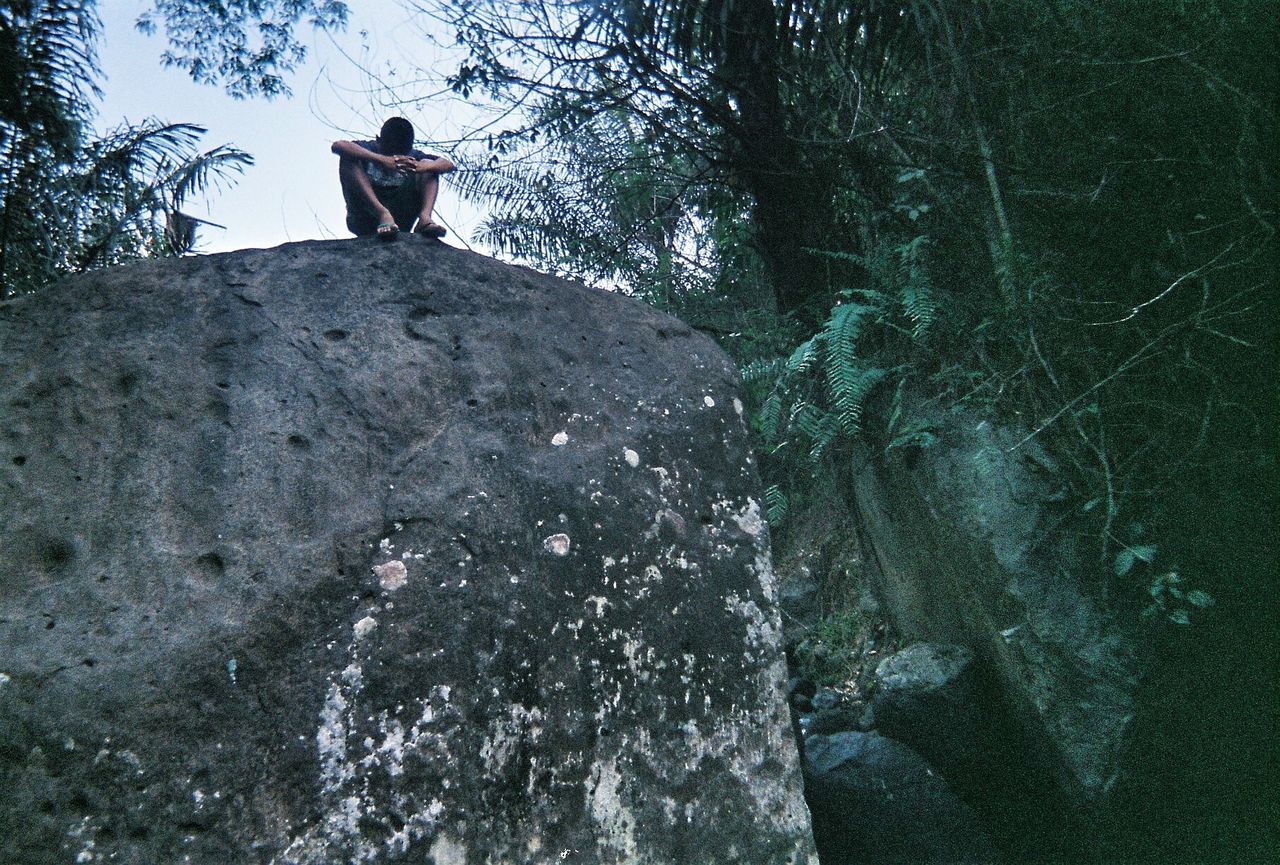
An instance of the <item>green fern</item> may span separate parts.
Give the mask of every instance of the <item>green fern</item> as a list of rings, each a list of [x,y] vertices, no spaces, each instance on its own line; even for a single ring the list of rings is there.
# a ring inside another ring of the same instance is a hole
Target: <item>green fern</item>
[[[770,526],[776,527],[784,521],[789,510],[789,501],[781,487],[775,484],[766,488],[764,492],[764,499],[766,510],[766,519]]]
[[[841,432],[839,425],[831,413],[811,402],[797,401],[791,411],[791,423],[808,440],[810,460],[818,461]]]
[[[803,250],[808,253],[834,260],[851,263],[862,266],[868,265],[867,258],[852,252],[835,250],[827,250],[807,247]]]
[[[812,337],[799,345],[792,353],[785,364],[788,375],[803,375],[809,371],[820,356],[822,335],[820,334]]]
[[[905,314],[912,326],[911,331],[914,339],[922,339],[937,317],[937,300],[924,262],[924,249],[931,242],[927,236],[921,235],[897,248],[899,263],[897,277],[899,284],[899,297]]]
[[[776,441],[780,431],[784,404],[781,394],[775,390],[765,400],[758,415],[758,427],[766,442],[771,443]]]
[[[782,378],[786,368],[787,360],[783,358],[772,358],[768,359],[758,359],[749,363],[740,370],[744,385],[748,387],[761,384],[766,384],[772,387]]]
[[[884,375],[884,370],[864,365],[857,357],[856,344],[861,333],[863,320],[876,311],[871,307],[853,303],[836,306],[822,333],[826,350],[826,362],[823,370],[828,392],[840,432],[848,436],[856,436],[860,428],[863,404],[869,391]]]

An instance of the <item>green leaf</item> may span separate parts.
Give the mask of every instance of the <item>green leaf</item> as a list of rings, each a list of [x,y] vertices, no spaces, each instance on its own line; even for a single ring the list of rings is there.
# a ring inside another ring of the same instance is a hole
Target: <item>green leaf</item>
[[[1170,613],[1168,617],[1173,623],[1183,625],[1190,625],[1190,618],[1188,612],[1184,609],[1177,609]]]
[[[1148,564],[1154,560],[1157,549],[1157,545],[1142,545],[1138,546],[1126,546],[1117,554],[1114,565],[1116,576],[1125,576],[1132,568],[1138,559]]]
[[[1121,577],[1125,576],[1132,568],[1136,560],[1134,553],[1131,548],[1124,548],[1117,554],[1114,564],[1114,569],[1116,576]],[[1157,593],[1159,584],[1154,583],[1151,590],[1153,595]]]
[[[1199,608],[1206,608],[1211,606],[1215,603],[1215,599],[1208,593],[1202,590],[1194,590],[1186,594],[1186,600],[1191,604]]]

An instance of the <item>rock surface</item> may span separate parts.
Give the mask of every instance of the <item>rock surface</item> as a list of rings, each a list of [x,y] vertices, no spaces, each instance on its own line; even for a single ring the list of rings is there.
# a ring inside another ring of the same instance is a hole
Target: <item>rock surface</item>
[[[1139,669],[1132,640],[1105,616],[1086,590],[1089,573],[1070,548],[1045,546],[1065,536],[1053,503],[1061,487],[1054,464],[1026,436],[959,407],[947,413],[911,403],[904,399],[903,428],[933,430],[937,441],[933,446],[863,459],[850,485],[861,532],[868,548],[869,575],[886,615],[905,640],[964,644],[992,675],[1028,741],[1045,787],[1055,788],[1074,809],[1093,809],[1105,800],[1117,778],[1131,730]]]
[[[87,275],[0,309],[0,858],[22,863],[448,863],[816,863],[788,724],[776,593],[733,367],[710,341],[640,304],[433,243],[380,244],[356,239],[134,265]]]
[[[831,735],[814,735],[806,738],[804,764],[807,798],[812,809],[814,832],[824,865],[907,865],[914,863],[991,863],[999,857],[969,808],[954,796],[942,779],[921,756],[903,744],[874,732],[844,732]]]
[[[985,737],[986,717],[990,710],[981,703],[974,654],[964,646],[926,643],[916,643],[884,659],[876,668],[874,694],[870,703],[876,729],[885,735],[906,744],[943,771],[966,770],[976,765],[992,745]]]

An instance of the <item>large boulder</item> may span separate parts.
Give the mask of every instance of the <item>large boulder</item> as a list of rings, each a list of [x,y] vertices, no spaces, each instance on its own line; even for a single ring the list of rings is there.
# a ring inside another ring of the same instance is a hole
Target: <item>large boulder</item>
[[[733,366],[708,339],[639,303],[430,242],[382,244],[355,240],[146,263],[94,273],[0,307],[0,861],[31,863],[507,863],[815,863],[787,713],[776,592]]]

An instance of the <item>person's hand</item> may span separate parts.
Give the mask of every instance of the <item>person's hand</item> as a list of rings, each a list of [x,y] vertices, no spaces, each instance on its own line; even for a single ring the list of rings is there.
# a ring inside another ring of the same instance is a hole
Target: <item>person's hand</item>
[[[403,174],[415,173],[418,169],[418,160],[409,155],[398,155],[394,157],[394,168]]]

